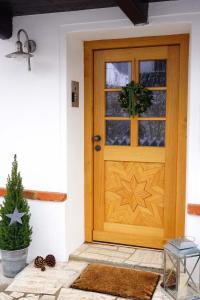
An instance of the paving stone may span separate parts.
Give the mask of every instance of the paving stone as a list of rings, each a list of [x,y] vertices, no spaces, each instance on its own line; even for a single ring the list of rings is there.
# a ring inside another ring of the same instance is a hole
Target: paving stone
[[[45,272],[41,272],[41,270],[36,268],[32,265],[29,266],[23,271],[20,274],[14,281],[7,289],[7,291],[14,291],[27,293],[44,294],[55,295],[58,290],[63,286],[69,285],[79,276],[81,272],[87,265],[87,263],[79,262],[71,262],[69,263],[57,263],[55,268],[47,268]]]
[[[81,272],[85,269],[88,264],[85,262],[71,261],[68,263],[57,263],[55,268],[47,268],[45,272],[41,272],[41,270],[33,266],[33,263],[26,268],[18,275],[14,281],[7,289],[7,291],[14,292],[19,292],[37,294],[44,294],[55,295],[60,288],[63,287],[67,288],[77,279]]]
[[[11,296],[15,299],[18,299],[24,296],[24,293],[14,292],[9,295]]]
[[[45,295],[44,295],[39,299],[42,300],[55,300],[55,296]]]
[[[128,260],[126,260],[125,263],[126,265],[131,266],[135,266],[138,265],[136,266],[140,265],[136,262]]]
[[[79,290],[71,289],[62,289],[58,298],[58,300],[115,300],[116,298],[117,297],[101,294],[97,293],[87,292]]]
[[[79,256],[82,258],[86,258],[96,260],[106,260],[107,256],[106,256],[102,254],[92,253],[88,253],[84,252]]]
[[[102,254],[92,253],[85,253],[85,252],[80,255],[81,258],[91,260],[97,262],[108,262],[119,263],[123,263],[125,259],[125,258],[114,257],[108,256]]]
[[[39,297],[41,296],[37,295],[30,295],[32,296],[28,296],[18,299],[21,300],[39,300]]]
[[[169,296],[165,294],[165,293],[161,291],[157,291],[157,293],[156,291],[152,299],[153,300],[174,300]]]
[[[80,252],[78,248],[77,251],[76,249],[73,253],[73,256],[79,256],[81,254],[81,250]]]
[[[0,295],[0,300],[13,300],[13,298],[9,295],[5,293],[1,292]]]
[[[163,255],[161,251],[140,250],[139,250],[138,248],[131,257],[129,257],[127,261],[124,262],[130,264],[131,261],[135,264],[146,267],[152,267],[156,266],[159,268],[161,268],[163,264]]]
[[[57,280],[50,279],[48,283],[44,278],[40,278],[38,275],[38,278],[36,277],[23,279],[19,278],[14,281],[6,290],[7,291],[14,291],[28,293],[34,293],[34,292],[38,294],[47,294],[54,295],[62,286],[63,285],[59,284]]]
[[[123,247],[119,246],[118,249],[119,252],[123,252],[127,253],[132,254],[137,250],[131,247]]]
[[[169,297],[161,287],[160,285],[162,281],[162,276],[161,279],[157,286],[156,290],[152,299],[153,300],[173,300],[170,296]]]
[[[93,253],[100,254],[114,258],[116,257],[120,258],[127,259],[131,256],[132,253],[133,255],[133,252],[129,253],[121,252],[115,250],[115,251],[102,248],[96,248],[90,247],[86,249],[85,253]]]
[[[116,250],[119,248],[117,246],[105,244],[97,244],[94,243],[90,244],[86,244],[90,247],[104,249],[112,250]]]
[[[65,279],[67,280],[65,282],[62,286],[62,287],[67,288],[69,288],[72,284],[80,275],[79,273],[75,273],[75,274]]]
[[[105,261],[105,263],[108,262],[108,263],[119,264],[123,263],[125,261],[124,258],[112,257],[107,257]]]
[[[87,262],[73,261],[69,261],[68,263],[64,264],[64,270],[71,270],[79,272],[81,272],[86,268],[88,264]]]
[[[85,243],[83,244],[74,252],[79,251],[77,252],[82,252],[86,250],[89,246],[89,244]]]

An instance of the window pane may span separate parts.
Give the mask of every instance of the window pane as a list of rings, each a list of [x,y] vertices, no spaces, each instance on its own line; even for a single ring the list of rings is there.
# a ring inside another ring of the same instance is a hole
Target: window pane
[[[130,145],[130,121],[113,121],[107,120],[106,123],[106,145]]]
[[[154,60],[150,61],[140,61],[140,83],[145,86],[148,87],[166,86],[166,60],[158,60],[152,61]]]
[[[119,88],[125,86],[131,81],[131,62],[117,62],[113,63],[106,63],[106,87],[109,88]]]
[[[123,111],[125,110],[121,108],[118,101],[119,93],[120,92],[106,92],[106,116],[109,117],[115,117],[119,116],[122,117],[127,117],[129,116],[127,112]]]
[[[166,91],[154,91],[152,92],[153,96],[152,105],[148,108],[146,112],[142,113],[141,116],[146,117],[165,117],[166,115]]]
[[[165,121],[139,121],[139,141],[138,141],[140,146],[150,146],[161,147],[165,146]]]

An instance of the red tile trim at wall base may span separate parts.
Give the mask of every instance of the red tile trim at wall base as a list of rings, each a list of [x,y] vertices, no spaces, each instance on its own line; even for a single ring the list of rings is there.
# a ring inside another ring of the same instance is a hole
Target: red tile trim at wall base
[[[24,190],[24,197],[28,199],[34,200],[45,201],[62,202],[66,200],[67,198],[67,194],[63,193],[51,192],[38,191],[32,190]],[[4,197],[6,194],[6,189],[4,188],[0,188],[0,197]]]
[[[196,215],[200,216],[200,204],[188,204],[188,214]]]

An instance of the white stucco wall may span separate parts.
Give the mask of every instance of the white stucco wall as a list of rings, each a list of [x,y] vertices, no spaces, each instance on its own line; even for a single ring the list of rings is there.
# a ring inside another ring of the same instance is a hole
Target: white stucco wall
[[[200,186],[198,182],[198,173],[200,162],[200,104],[198,92],[200,73],[200,39],[199,35],[200,23],[200,0],[182,0],[163,3],[150,4],[150,12],[149,25],[134,27],[119,8],[112,8],[75,12],[18,17],[14,18],[14,34],[12,39],[5,41],[0,40],[0,130],[1,136],[0,159],[0,186],[5,186],[7,175],[10,171],[13,154],[17,153],[21,172],[23,176],[24,187],[32,189],[67,192],[68,196],[68,201],[64,203],[42,203],[38,201],[30,201],[34,233],[32,245],[30,251],[30,259],[39,254],[50,252],[54,253],[59,260],[65,260],[70,252],[80,245],[84,241],[83,164],[83,144],[84,134],[83,127],[84,121],[83,110],[84,106],[83,89],[83,41],[88,40],[185,33],[189,32],[191,36],[190,51],[188,129],[187,172],[187,202],[200,203]],[[16,31],[21,28],[26,29],[32,39],[36,40],[38,48],[32,63],[32,72],[28,74],[26,63],[4,58],[5,54],[14,51],[14,43],[16,39]],[[72,108],[70,101],[70,90],[71,80],[80,80],[80,108]],[[200,244],[200,233],[198,229],[199,217],[187,216],[186,233],[195,237]]]

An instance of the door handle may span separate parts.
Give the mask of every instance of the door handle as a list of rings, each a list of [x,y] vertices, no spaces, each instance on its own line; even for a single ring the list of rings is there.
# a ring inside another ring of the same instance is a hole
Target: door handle
[[[93,136],[92,140],[94,141],[92,142],[97,142],[101,141],[101,136],[99,135],[95,135],[96,136]]]

